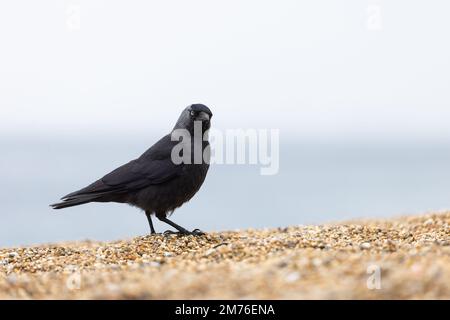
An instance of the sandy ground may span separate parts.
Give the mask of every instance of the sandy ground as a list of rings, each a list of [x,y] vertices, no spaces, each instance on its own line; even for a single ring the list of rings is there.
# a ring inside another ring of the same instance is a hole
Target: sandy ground
[[[0,249],[0,299],[99,299],[122,298],[155,299],[335,299],[432,299],[450,299],[450,212],[387,220],[359,221],[317,226],[300,226],[277,229],[214,233],[198,237],[192,236],[160,235],[139,237],[130,240],[104,243],[98,242],[65,243],[32,247]]]

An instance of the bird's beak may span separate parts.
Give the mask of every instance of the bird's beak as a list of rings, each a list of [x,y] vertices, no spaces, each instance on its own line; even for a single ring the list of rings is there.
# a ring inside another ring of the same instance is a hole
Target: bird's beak
[[[197,118],[197,120],[204,121],[209,121],[210,119],[209,113],[208,115],[206,112],[201,111],[198,115]]]

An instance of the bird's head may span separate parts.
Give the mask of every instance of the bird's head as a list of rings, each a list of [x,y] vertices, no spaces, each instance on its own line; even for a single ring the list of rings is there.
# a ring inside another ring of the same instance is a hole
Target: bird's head
[[[210,128],[210,122],[212,117],[212,113],[210,109],[206,105],[200,104],[192,104],[184,109],[181,114],[176,124],[174,129],[186,129],[190,131],[193,130],[195,122],[197,121],[201,122],[202,126],[202,131],[204,132]]]

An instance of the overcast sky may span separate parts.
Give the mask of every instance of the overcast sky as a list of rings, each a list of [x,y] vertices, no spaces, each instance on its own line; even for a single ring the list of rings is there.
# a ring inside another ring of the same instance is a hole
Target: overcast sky
[[[172,127],[180,111],[188,104],[200,102],[210,106],[214,114],[214,126],[221,128],[276,128],[299,135],[350,135],[450,137],[450,2],[445,0],[397,0],[247,1],[238,0],[218,1],[185,1],[39,0],[1,1],[0,9],[0,132],[5,135],[78,133],[91,134],[97,132],[126,133],[167,131]]]

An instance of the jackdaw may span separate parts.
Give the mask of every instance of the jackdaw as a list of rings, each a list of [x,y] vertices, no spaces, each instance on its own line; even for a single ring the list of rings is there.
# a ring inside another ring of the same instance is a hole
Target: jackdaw
[[[149,223],[151,234],[155,233],[151,217],[152,213],[160,220],[175,228],[182,234],[203,234],[200,230],[196,229],[191,232],[173,222],[167,218],[174,210],[192,198],[200,188],[204,181],[209,168],[210,152],[207,131],[210,127],[212,112],[208,107],[202,104],[192,104],[184,109],[171,133],[162,138],[138,158],[116,169],[83,189],[71,193],[61,198],[62,202],[50,205],[54,210],[83,204],[91,202],[109,202],[126,203],[144,210]],[[179,157],[174,162],[174,155]],[[172,138],[176,135],[179,140]],[[201,157],[197,156],[200,151]],[[177,150],[173,151],[177,145]],[[182,157],[182,161],[178,160]]]

